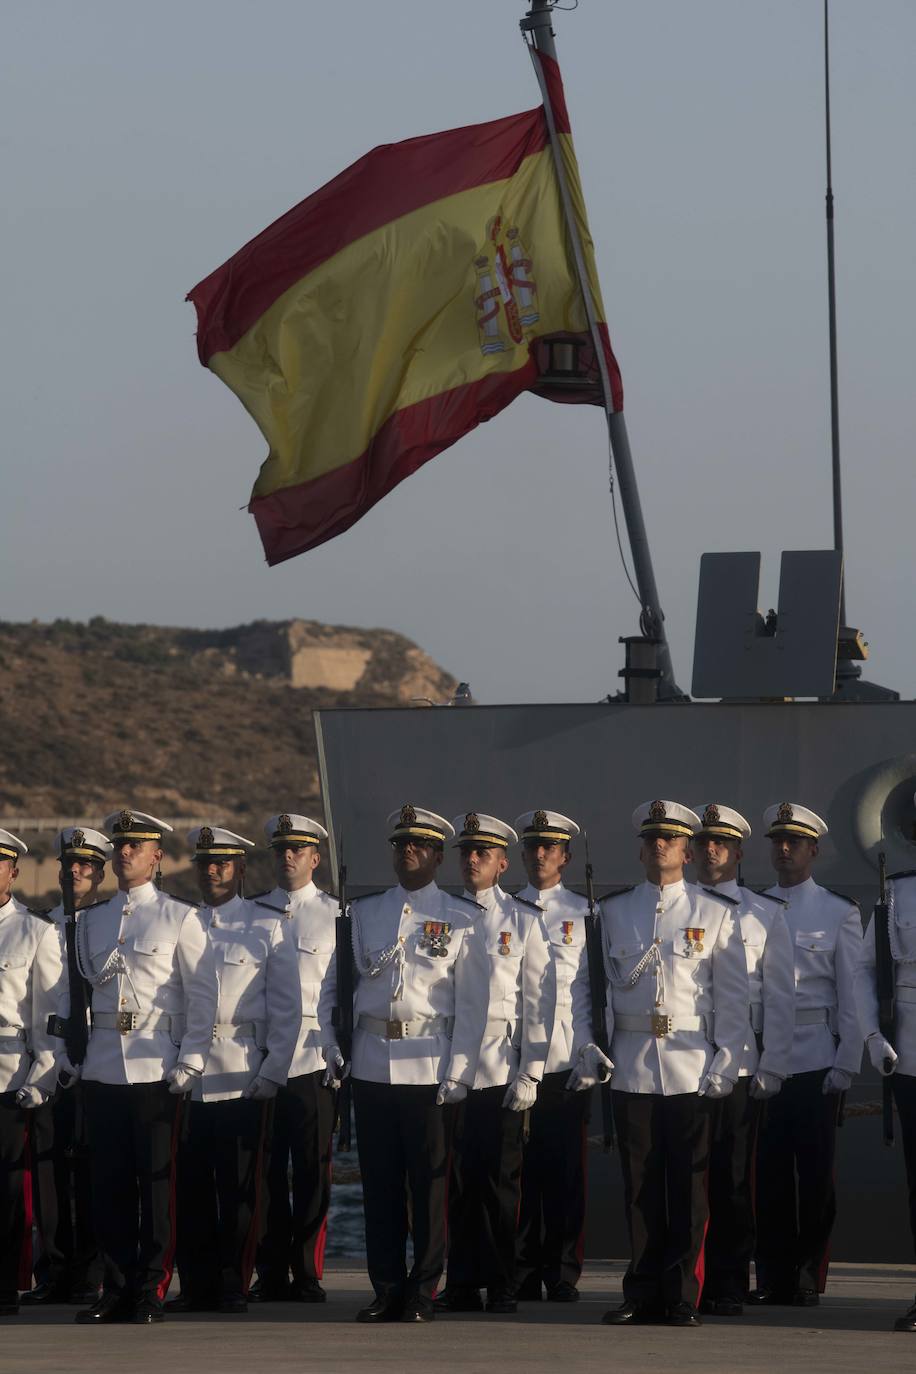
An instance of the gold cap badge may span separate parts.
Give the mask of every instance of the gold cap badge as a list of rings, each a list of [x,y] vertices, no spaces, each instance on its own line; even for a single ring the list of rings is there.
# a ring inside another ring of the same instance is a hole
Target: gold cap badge
[[[416,812],[413,806],[409,804],[405,804],[401,809],[399,820],[399,824],[405,826],[410,826],[416,823],[417,817]]]
[[[656,822],[662,821],[666,819],[666,812],[664,803],[660,800],[655,800],[650,805],[648,814],[651,821]]]

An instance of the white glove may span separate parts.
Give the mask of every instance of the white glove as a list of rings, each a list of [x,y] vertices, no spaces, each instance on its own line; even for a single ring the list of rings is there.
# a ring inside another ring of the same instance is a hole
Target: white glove
[[[734,1083],[723,1075],[710,1070],[702,1079],[699,1086],[698,1094],[712,1100],[725,1098],[733,1091]]]
[[[783,1081],[780,1077],[769,1071],[758,1069],[753,1078],[749,1091],[751,1098],[758,1100],[766,1100],[772,1098],[780,1092]]]
[[[509,1083],[501,1105],[505,1109],[520,1112],[530,1109],[535,1103],[539,1084],[524,1073],[520,1073]]]
[[[341,1049],[335,1044],[322,1047],[322,1053],[327,1068],[322,1080],[322,1087],[334,1089],[339,1089],[343,1080],[349,1075],[351,1065],[345,1061]]]
[[[892,1045],[878,1032],[869,1037],[866,1041],[866,1045],[871,1063],[876,1070],[883,1076],[888,1076],[894,1072],[898,1061],[898,1056]],[[890,1061],[890,1068],[885,1070],[885,1061]]]
[[[597,1045],[590,1043],[581,1047],[578,1060],[567,1080],[564,1088],[568,1091],[581,1091],[588,1090],[610,1078],[615,1065],[600,1049]]]
[[[23,1084],[16,1092],[16,1102],[18,1106],[29,1109],[40,1107],[49,1100],[50,1094],[36,1085]]]
[[[186,1065],[179,1063],[166,1073],[166,1081],[169,1086],[169,1093],[176,1095],[182,1095],[189,1092],[195,1079],[201,1077],[200,1072],[190,1068]]]
[[[439,1086],[436,1099],[436,1106],[450,1105],[460,1102],[467,1096],[468,1090],[466,1085],[455,1080],[446,1078]]]
[[[273,1081],[258,1074],[249,1083],[242,1094],[243,1099],[247,1099],[255,1101],[267,1101],[276,1097],[279,1085]]]
[[[81,1078],[82,1066],[74,1066],[65,1051],[60,1051],[56,1058],[58,1082],[65,1090],[71,1087]]]
[[[853,1074],[835,1067],[827,1072],[822,1089],[823,1095],[843,1093],[849,1089],[853,1080]]]

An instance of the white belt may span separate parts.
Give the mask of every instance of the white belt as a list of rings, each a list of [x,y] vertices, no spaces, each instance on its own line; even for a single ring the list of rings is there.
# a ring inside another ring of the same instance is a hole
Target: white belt
[[[705,1016],[686,1016],[658,1013],[631,1015],[614,1013],[614,1030],[635,1031],[661,1038],[679,1031],[692,1031],[701,1030],[708,1035],[709,1018]]]
[[[213,1029],[213,1038],[223,1040],[255,1039],[259,1044],[264,1038],[265,1024],[252,1021],[236,1023],[217,1023]]]
[[[428,1018],[415,1018],[409,1021],[386,1020],[361,1013],[358,1018],[358,1027],[389,1040],[398,1040],[408,1038],[420,1038],[444,1035],[450,1038],[452,1033],[453,1017],[439,1016]]]
[[[916,987],[905,985],[902,986],[898,985],[895,990],[895,1001],[911,1004],[916,1003]]]
[[[21,1053],[25,1045],[27,1034],[24,1028],[9,1026],[5,1026],[0,1029],[0,1053]]]
[[[130,1033],[146,1033],[160,1031],[171,1032],[173,1026],[178,1030],[184,1021],[184,1017],[165,1014],[145,1015],[138,1012],[92,1012],[91,1020],[93,1029],[100,1028],[117,1030],[123,1035]]]
[[[826,1008],[810,1008],[806,1009],[795,1010],[795,1026],[801,1026],[819,1024],[828,1024],[830,1019],[830,1009]]]
[[[308,1013],[301,1016],[301,1026],[310,1028],[319,1026],[318,1016],[314,1014]]]
[[[751,1002],[749,1008],[749,1014],[751,1027],[754,1032],[759,1032],[763,1031],[764,1019],[763,1005],[759,1002]]]

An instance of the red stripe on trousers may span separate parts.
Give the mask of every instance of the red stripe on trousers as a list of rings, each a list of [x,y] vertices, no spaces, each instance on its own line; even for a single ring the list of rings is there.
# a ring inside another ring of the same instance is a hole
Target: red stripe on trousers
[[[156,1288],[156,1295],[159,1301],[164,1300],[170,1286],[173,1270],[177,1235],[176,1218],[176,1190],[177,1172],[176,1165],[179,1130],[184,1104],[183,1099],[179,1097],[173,1122],[170,1150],[169,1173],[169,1219],[170,1233],[169,1240],[163,1260],[163,1275]]]
[[[30,1290],[32,1286],[32,1232],[34,1216],[31,1157],[31,1134],[27,1117],[24,1126],[23,1149],[24,1162],[23,1175],[23,1207],[24,1217],[19,1259],[18,1286],[20,1290]]]
[[[273,1101],[263,1103],[262,1115],[255,1166],[255,1195],[251,1221],[241,1257],[241,1271],[242,1291],[247,1296],[253,1271],[260,1229],[263,1164],[266,1145],[268,1116],[272,1115]]]
[[[313,1265],[316,1275],[319,1280],[323,1277],[323,1268],[327,1237],[328,1225],[328,1216],[326,1212],[316,1238],[315,1247],[313,1253]],[[329,1186],[333,1184],[333,1131],[329,1147],[328,1174]]]
[[[705,1221],[699,1251],[694,1269],[694,1276],[698,1284],[698,1290],[696,1303],[698,1307],[701,1300],[705,1281],[705,1247],[709,1224],[709,1168],[706,1169],[704,1180],[704,1188],[707,1200],[707,1217]]]

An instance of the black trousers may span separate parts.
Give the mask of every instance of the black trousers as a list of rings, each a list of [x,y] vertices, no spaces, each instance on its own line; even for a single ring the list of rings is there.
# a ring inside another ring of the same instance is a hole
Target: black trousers
[[[91,1181],[95,1232],[104,1258],[104,1291],[157,1302],[163,1300],[171,1279],[174,1256],[175,1222],[175,1161],[181,1105],[164,1082],[112,1085],[92,1081],[83,1084],[91,1155]]]
[[[487,1288],[492,1293],[509,1293],[515,1288],[515,1248],[522,1168],[524,1113],[504,1109],[501,1104],[506,1092],[505,1085],[472,1091],[457,1108],[448,1196],[448,1287]]]
[[[697,1306],[703,1286],[704,1240],[708,1214],[707,1191],[713,1104],[691,1092],[669,1096],[613,1091],[612,1100],[622,1170],[632,1257],[622,1283],[625,1300],[670,1305],[684,1301]]]
[[[530,1114],[530,1136],[523,1161],[516,1261],[516,1286],[543,1283],[549,1288],[563,1281],[576,1285],[582,1271],[586,1198],[586,1135],[592,1092],[571,1092],[564,1088],[570,1071],[545,1074]]]
[[[82,1084],[78,1082],[65,1091],[59,1089],[53,1100],[31,1112],[33,1170],[35,1185],[35,1209],[41,1243],[41,1254],[35,1266],[36,1279],[73,1290],[100,1286],[103,1276],[103,1264],[92,1227],[90,1169]]]
[[[836,1213],[834,1164],[839,1095],[823,1095],[822,1088],[827,1069],[796,1074],[785,1081],[779,1094],[767,1102],[759,1130],[756,1179],[757,1215],[756,1273],[758,1285],[787,1294],[800,1287],[824,1292],[829,1256],[829,1241]]]
[[[908,1188],[909,1220],[915,1248],[916,1248],[916,1077],[902,1074],[898,1072],[892,1077],[891,1082],[899,1119]]]
[[[449,1155],[455,1108],[436,1106],[437,1085],[396,1085],[353,1079],[353,1095],[359,1158],[363,1185],[368,1275],[378,1298],[433,1298],[444,1266]],[[405,1265],[408,1228],[408,1188],[414,1260],[409,1274]]]
[[[713,1119],[708,1192],[709,1222],[705,1247],[705,1291],[707,1297],[743,1301],[749,1289],[749,1269],[755,1246],[754,1183],[754,1163],[761,1103],[750,1096],[751,1077],[742,1077],[728,1097],[713,1104]]]
[[[183,1289],[193,1300],[215,1300],[224,1295],[247,1294],[257,1244],[268,1103],[238,1098],[222,1101],[189,1103],[188,1129],[180,1145],[178,1157],[177,1260]]]
[[[332,1143],[337,1093],[322,1086],[323,1070],[290,1078],[286,1087],[280,1089],[276,1099],[268,1171],[268,1198],[265,1233],[258,1254],[258,1271],[262,1282],[284,1284],[291,1269],[294,1282],[322,1278],[331,1188]],[[290,1202],[290,1168],[292,1181],[292,1206]]]
[[[29,1190],[29,1114],[16,1104],[16,1092],[1,1092],[0,1097],[0,1298],[14,1301],[18,1289],[29,1286],[31,1261],[31,1219],[28,1206]]]

